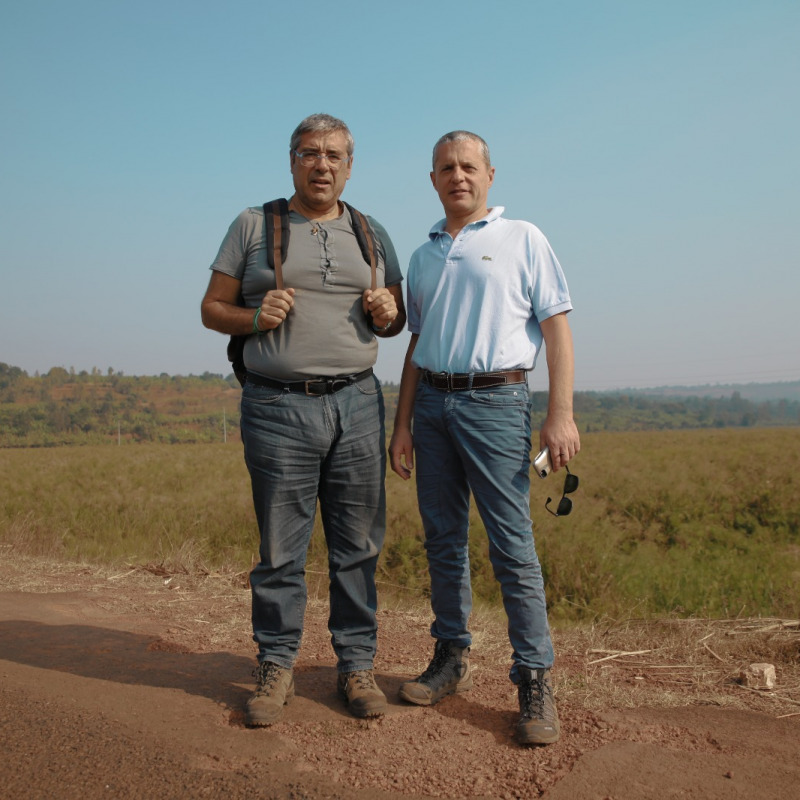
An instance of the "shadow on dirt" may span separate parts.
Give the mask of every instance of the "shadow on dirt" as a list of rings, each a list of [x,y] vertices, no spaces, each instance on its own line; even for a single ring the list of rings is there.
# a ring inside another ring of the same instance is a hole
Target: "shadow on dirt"
[[[493,709],[471,702],[468,698],[458,695],[446,698],[435,706],[440,714],[456,721],[465,723],[478,730],[483,730],[492,735],[498,744],[506,744],[514,738],[514,725],[518,718],[518,713]]]
[[[89,625],[49,625],[33,621],[9,620],[0,622],[0,657],[24,665],[90,678],[126,684],[181,690],[189,694],[205,697],[228,708],[232,725],[244,725],[242,710],[254,686],[253,672],[257,660],[226,652],[197,653],[155,636],[120,631]],[[338,716],[349,717],[346,707],[336,693],[337,672],[334,666],[296,665],[295,672],[297,696],[328,708]],[[396,698],[402,678],[391,676],[376,676],[391,705],[402,705]]]
[[[157,637],[119,631],[87,625],[49,625],[28,621],[11,620],[0,622],[0,653],[4,659],[26,665],[91,678],[127,684],[176,689],[208,698],[233,709],[241,708],[251,691],[235,684],[251,684],[255,660],[223,652],[213,653],[190,653]]]

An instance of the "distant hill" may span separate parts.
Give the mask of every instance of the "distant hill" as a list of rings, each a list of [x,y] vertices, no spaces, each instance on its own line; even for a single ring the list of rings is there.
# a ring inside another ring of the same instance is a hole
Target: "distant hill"
[[[621,389],[603,393],[613,394],[640,395],[654,397],[667,397],[671,398],[694,397],[722,398],[736,395],[740,398],[754,402],[789,400],[800,401],[800,380],[784,382],[736,384],[722,384],[686,386],[666,386],[643,389],[639,388]]]
[[[233,376],[206,373],[201,376],[127,376],[109,369],[104,375],[97,370],[88,373],[54,367],[47,374],[30,376],[21,369],[0,362],[0,448],[78,444],[163,442],[183,444],[238,439],[240,386]],[[576,419],[581,432],[750,427],[796,426],[800,424],[800,381],[785,383],[652,388],[605,392],[575,392],[574,405]],[[387,429],[390,434],[397,404],[398,385],[388,383],[383,386]],[[548,392],[533,391],[532,396],[534,430],[540,426],[547,412]]]

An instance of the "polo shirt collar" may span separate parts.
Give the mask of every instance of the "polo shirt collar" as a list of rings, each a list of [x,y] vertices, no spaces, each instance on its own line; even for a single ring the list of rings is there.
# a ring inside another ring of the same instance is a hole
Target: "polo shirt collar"
[[[504,206],[495,206],[490,208],[486,216],[470,223],[464,228],[483,226],[493,221],[502,216],[504,210]],[[442,218],[429,230],[429,238],[432,240],[444,233],[446,224],[446,218]]]

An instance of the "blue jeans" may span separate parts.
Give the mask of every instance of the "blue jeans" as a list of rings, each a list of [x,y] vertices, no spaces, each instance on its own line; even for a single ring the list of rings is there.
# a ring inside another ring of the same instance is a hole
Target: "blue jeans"
[[[330,604],[329,627],[340,673],[372,668],[377,642],[375,569],[385,534],[385,444],[383,400],[378,380],[372,375],[335,393],[315,397],[246,383],[242,396],[241,425],[245,459],[250,474],[256,515],[260,531],[260,562],[251,572],[253,638],[259,646],[258,662],[269,661],[291,669],[300,646],[307,597],[305,566],[318,498],[328,551]]]
[[[551,668],[554,656],[547,617],[542,572],[535,549],[529,505],[531,428],[529,394],[524,384],[474,390],[447,392],[419,383],[414,408],[414,439],[418,501],[423,522],[431,583],[431,604],[435,619],[431,627],[432,636],[463,647],[472,645],[468,622],[472,606],[468,542],[470,489],[487,532],[491,565],[501,588],[513,653],[511,680],[518,683],[518,668]]]

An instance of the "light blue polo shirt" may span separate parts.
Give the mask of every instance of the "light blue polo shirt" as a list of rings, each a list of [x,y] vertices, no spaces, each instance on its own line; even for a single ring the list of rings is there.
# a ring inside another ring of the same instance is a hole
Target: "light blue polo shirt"
[[[503,219],[504,207],[499,206],[490,210],[486,217],[464,227],[454,239],[444,231],[445,220],[439,221],[430,231],[429,240],[412,254],[407,279],[407,310],[409,331],[419,335],[412,361],[415,366],[437,372],[464,373],[533,368],[543,341],[540,322],[558,313],[570,311],[572,306],[565,277],[553,251],[543,233],[530,222]]]

